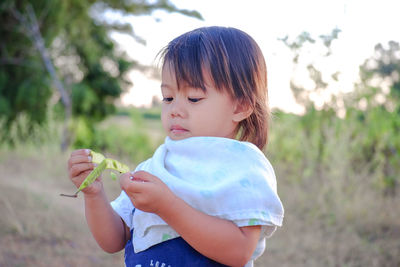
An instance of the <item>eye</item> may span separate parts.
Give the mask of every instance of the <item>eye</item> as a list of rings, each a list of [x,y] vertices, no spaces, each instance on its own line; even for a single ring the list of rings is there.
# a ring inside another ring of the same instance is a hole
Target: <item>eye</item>
[[[171,97],[164,97],[162,101],[165,102],[169,103],[170,102],[174,99]]]
[[[196,103],[202,100],[204,98],[188,98],[189,101],[193,103]]]

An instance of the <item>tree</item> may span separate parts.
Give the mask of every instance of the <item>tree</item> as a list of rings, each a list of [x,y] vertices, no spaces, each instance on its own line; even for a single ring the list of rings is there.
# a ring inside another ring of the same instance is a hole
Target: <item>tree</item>
[[[288,36],[280,39],[290,50],[292,52],[293,72],[290,83],[290,87],[295,98],[298,103],[304,106],[305,110],[316,109],[328,109],[336,107],[334,101],[325,101],[320,107],[316,105],[315,96],[320,97],[326,93],[328,86],[331,81],[337,81],[340,73],[337,71],[330,75],[330,80],[326,81],[326,77],[324,77],[322,72],[318,66],[319,63],[326,64],[332,54],[332,50],[331,46],[334,40],[338,39],[339,34],[341,30],[337,28],[334,28],[329,35],[320,35],[319,38],[322,43],[319,43],[317,39],[312,37],[309,32],[303,32],[291,41]],[[302,71],[303,68],[307,71],[309,79],[313,82],[311,86],[304,85],[305,81],[306,80]],[[302,82],[296,81],[296,74],[300,73]]]
[[[323,166],[328,157],[325,146],[327,137],[325,132],[327,127],[336,118],[337,106],[335,96],[331,95],[331,100],[324,99],[323,105],[317,104],[316,100],[327,94],[328,90],[328,86],[331,81],[337,81],[339,73],[338,70],[330,75],[330,80],[326,82],[326,78],[318,67],[319,61],[325,64],[332,54],[331,46],[333,41],[339,37],[340,29],[335,28],[329,35],[320,35],[319,37],[321,44],[307,32],[303,32],[292,41],[290,41],[288,36],[280,39],[292,52],[293,71],[290,83],[290,87],[297,102],[304,107],[305,111],[304,115],[299,118],[301,129],[305,134],[304,142],[311,148],[311,160],[306,161],[316,165],[311,167],[320,177]],[[304,85],[307,79],[312,82],[310,86]],[[316,55],[310,56],[311,52],[316,53]],[[296,79],[300,73],[300,78]],[[308,76],[304,77],[305,72]]]
[[[394,196],[399,182],[400,162],[400,141],[398,134],[400,131],[400,47],[398,42],[390,41],[388,45],[376,44],[373,56],[365,61],[360,67],[360,81],[356,86],[356,90],[352,99],[357,112],[358,123],[363,126],[360,135],[364,136],[362,145],[362,154],[368,161],[372,162],[371,172],[379,173],[379,182],[382,186],[386,195]]]
[[[68,127],[72,111],[71,106],[71,101],[68,93],[67,93],[63,84],[59,79],[52,61],[49,54],[48,50],[46,49],[44,41],[39,28],[39,24],[37,20],[36,16],[31,4],[26,5],[26,14],[21,13],[13,7],[9,8],[10,11],[14,17],[19,23],[22,27],[22,31],[30,40],[40,55],[46,70],[50,76],[61,97],[60,98],[63,105],[65,109],[65,114],[63,134],[62,139],[61,146],[64,151],[69,144],[68,135]]]
[[[130,25],[122,22],[111,22],[101,19],[104,12],[114,12],[123,17],[132,14],[150,14],[155,10],[160,9],[170,12],[177,12],[190,16],[201,18],[198,12],[178,9],[167,0],[149,1],[130,1],[108,0],[101,1],[87,0],[56,0],[52,1],[40,0],[35,1],[23,0],[4,0],[0,5],[0,35],[2,39],[0,46],[0,142],[12,143],[19,139],[31,138],[34,132],[44,126],[49,116],[49,110],[53,107],[52,103],[58,103],[56,110],[60,113],[68,113],[68,100],[61,101],[61,91],[56,92],[52,89],[57,76],[71,100],[71,114],[74,119],[72,123],[85,124],[89,130],[93,131],[93,125],[115,111],[114,101],[130,83],[126,76],[127,70],[138,65],[123,53],[117,50],[108,33],[112,30],[130,34],[140,40],[141,38],[135,35]],[[30,26],[35,27],[32,13],[37,22],[37,28],[42,40],[44,50],[40,51],[34,40],[35,36],[29,30]],[[49,74],[49,69],[46,65],[45,52],[49,55],[48,60],[55,65],[56,76]]]
[[[358,100],[363,99],[365,104],[369,107],[382,105],[387,110],[396,112],[400,114],[400,44],[394,41],[390,41],[387,46],[385,46],[379,43],[375,47],[373,56],[365,61],[360,67],[360,81],[356,86],[358,93]]]

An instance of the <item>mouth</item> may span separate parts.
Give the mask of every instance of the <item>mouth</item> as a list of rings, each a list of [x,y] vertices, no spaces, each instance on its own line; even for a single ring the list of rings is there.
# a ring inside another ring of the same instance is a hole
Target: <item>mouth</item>
[[[171,133],[179,135],[180,134],[182,134],[188,132],[188,130],[184,128],[179,125],[172,125],[170,128]]]

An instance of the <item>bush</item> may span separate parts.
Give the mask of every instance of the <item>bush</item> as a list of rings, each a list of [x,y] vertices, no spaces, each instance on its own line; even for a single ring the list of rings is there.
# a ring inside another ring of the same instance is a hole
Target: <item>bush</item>
[[[134,109],[125,113],[131,116],[115,116],[106,121],[101,124],[93,125],[87,120],[83,118],[79,118],[76,122],[74,148],[89,148],[104,153],[109,153],[117,157],[128,158],[135,163],[141,162],[151,156],[157,144],[150,138],[142,117],[142,114]]]

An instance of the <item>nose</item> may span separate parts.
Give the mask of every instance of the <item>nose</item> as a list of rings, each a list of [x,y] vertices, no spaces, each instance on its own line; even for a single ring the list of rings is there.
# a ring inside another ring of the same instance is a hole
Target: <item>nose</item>
[[[176,98],[170,105],[170,113],[171,117],[185,117],[186,115],[186,110],[183,101],[181,101],[181,99]]]

